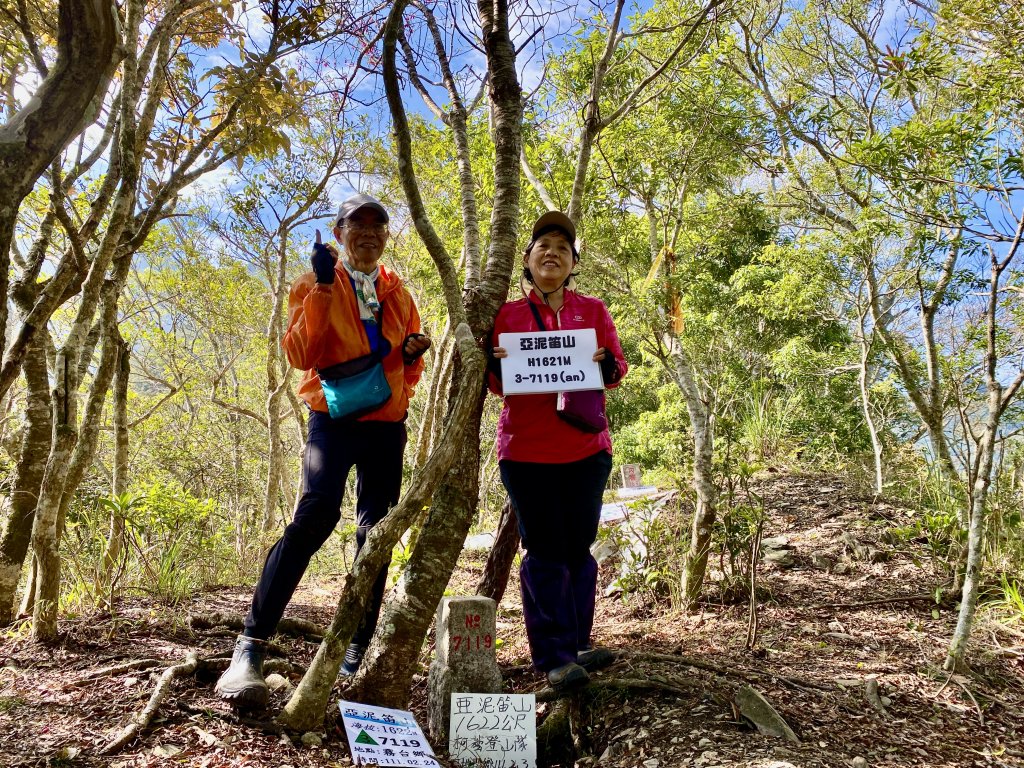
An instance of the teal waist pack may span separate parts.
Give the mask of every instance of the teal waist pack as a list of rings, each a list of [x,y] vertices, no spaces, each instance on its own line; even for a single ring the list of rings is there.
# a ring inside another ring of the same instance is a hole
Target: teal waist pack
[[[383,359],[390,351],[390,344],[382,338],[382,349],[367,355],[317,370],[328,407],[329,414],[333,419],[352,420],[375,410],[387,402],[392,393],[383,369]]]
[[[380,356],[375,353],[363,357],[318,370],[322,389],[327,403],[330,416],[334,419],[353,419],[377,409],[386,403],[391,396],[391,389],[387,381]]]

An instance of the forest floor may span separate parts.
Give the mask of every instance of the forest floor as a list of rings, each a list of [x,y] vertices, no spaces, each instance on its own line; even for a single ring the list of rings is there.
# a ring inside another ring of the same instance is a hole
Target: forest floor
[[[774,547],[791,547],[759,570],[759,638],[753,650],[747,650],[748,606],[711,600],[695,615],[671,613],[664,597],[645,593],[599,599],[594,639],[620,654],[570,706],[578,765],[613,768],[867,766],[1024,766],[1024,637],[1020,624],[1002,629],[989,617],[976,629],[969,673],[951,676],[940,669],[957,615],[951,599],[932,599],[941,579],[931,570],[928,541],[892,537],[886,530],[909,525],[913,510],[856,495],[834,477],[779,474],[763,478],[754,485],[768,512],[764,533]],[[151,727],[115,755],[99,757],[97,750],[146,705],[162,666],[104,671],[139,659],[178,664],[191,650],[203,657],[230,650],[234,632],[225,628],[193,629],[188,616],[218,611],[242,616],[251,595],[248,587],[207,591],[174,608],[137,598],[119,604],[116,616],[92,616],[63,621],[61,642],[42,648],[16,630],[0,637],[0,766],[252,766],[256,768],[351,765],[343,733],[329,714],[319,746],[304,746],[240,720],[213,695],[214,672],[177,679]],[[513,692],[534,692],[544,688],[542,678],[524,667],[528,659],[515,573],[498,613],[499,659]],[[795,731],[799,744],[760,734],[736,713],[731,703],[736,690],[747,683],[762,692]],[[334,583],[304,584],[288,612],[325,627],[334,608]],[[484,553],[467,552],[449,588],[455,594],[471,594],[482,569]],[[311,642],[281,635],[274,639],[293,664],[306,665],[317,647]],[[426,675],[417,675],[410,706],[425,726]],[[601,566],[602,590],[619,575],[612,559]],[[270,707],[281,707],[286,694],[274,693]],[[871,704],[864,694],[876,684],[878,695]],[[538,705],[541,720],[555,704]]]

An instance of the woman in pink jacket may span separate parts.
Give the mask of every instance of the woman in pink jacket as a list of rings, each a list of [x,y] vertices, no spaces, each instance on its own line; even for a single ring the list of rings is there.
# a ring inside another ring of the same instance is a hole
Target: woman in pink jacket
[[[499,423],[497,447],[501,477],[515,510],[526,555],[520,570],[525,622],[535,668],[545,673],[551,685],[561,690],[587,684],[588,670],[604,665],[612,658],[608,650],[591,646],[598,565],[589,551],[597,533],[603,493],[612,467],[611,444],[606,422],[586,430],[568,421],[558,407],[558,393],[506,395]],[[628,370],[610,313],[599,299],[581,295],[569,287],[578,260],[575,226],[568,216],[553,210],[537,219],[524,255],[524,278],[531,288],[525,298],[505,304],[498,313],[494,330],[490,388],[502,396],[499,361],[508,352],[496,343],[501,333],[594,328],[598,347],[592,359],[599,363],[605,388],[616,387]],[[603,420],[603,391],[598,416]]]

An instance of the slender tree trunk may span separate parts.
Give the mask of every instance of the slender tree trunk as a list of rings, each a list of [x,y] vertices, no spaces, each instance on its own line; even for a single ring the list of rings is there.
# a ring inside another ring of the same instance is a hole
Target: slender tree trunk
[[[22,365],[27,387],[25,402],[26,424],[11,495],[10,510],[0,537],[0,627],[9,624],[14,618],[15,598],[29,544],[52,432],[45,347],[46,332],[44,328],[34,339]]]
[[[60,585],[60,565],[58,524],[61,496],[72,453],[77,437],[77,395],[72,369],[74,365],[65,351],[58,354],[55,373],[56,383],[51,396],[53,407],[53,438],[41,486],[41,491],[33,526],[32,543],[38,570],[32,633],[33,639],[40,641],[51,641],[57,634],[57,615]]]
[[[416,450],[414,468],[421,466],[426,459],[433,443],[437,426],[442,420],[438,416],[440,410],[438,406],[442,393],[448,391],[440,389],[442,378],[453,363],[451,354],[453,346],[449,323],[434,351],[429,385],[426,389],[427,400],[416,443]]]
[[[970,519],[968,531],[968,552],[962,588],[960,608],[957,622],[944,666],[947,671],[957,671],[963,663],[976,612],[982,573],[986,526],[985,511],[993,461],[993,451],[998,424],[998,414],[993,419],[990,402],[990,413],[982,443],[981,467],[975,482],[970,507]],[[998,407],[999,391],[995,389],[994,396]],[[990,392],[990,401],[993,396]]]
[[[858,374],[861,403],[866,425],[868,429],[872,445],[875,476],[875,496],[882,496],[884,489],[883,462],[882,447],[877,428],[871,410],[870,390],[871,368],[870,363],[871,341],[866,335],[862,318],[860,335],[861,359]]]
[[[267,381],[266,415],[268,431],[268,472],[264,498],[263,527],[265,533],[275,528],[275,517],[283,497],[283,478],[285,459],[282,437],[282,424],[281,401],[290,379],[286,374],[279,383],[278,376],[282,367],[280,357],[281,320],[287,295],[288,286],[286,280],[288,234],[287,230],[279,234],[277,254],[276,274],[272,277],[273,300],[267,323],[267,360],[266,365]]]
[[[352,694],[357,701],[371,696],[376,704],[402,708],[408,704],[413,674],[417,669],[420,650],[476,515],[477,488],[479,480],[479,441],[471,438],[479,432],[484,394],[482,390],[467,429],[468,439],[463,440],[455,464],[433,495],[430,512],[398,584],[388,599],[380,622],[355,680]]]
[[[987,494],[990,487],[994,455],[1000,420],[1005,409],[1024,381],[1024,370],[1020,371],[1014,381],[1005,391],[997,378],[999,362],[997,346],[997,314],[1001,275],[1011,263],[1024,235],[1024,217],[1019,223],[1015,239],[1004,261],[999,262],[991,249],[991,272],[987,311],[987,345],[985,363],[987,390],[987,412],[979,447],[979,458],[970,501],[970,518],[968,532],[968,551],[958,619],[945,663],[946,671],[958,670],[963,664],[978,602],[984,555]]]
[[[36,595],[38,580],[38,567],[34,555],[30,554],[28,572],[25,588],[18,614],[21,616],[31,616],[34,612]]]
[[[499,604],[506,590],[511,568],[519,548],[520,538],[517,518],[510,502],[506,497],[501,514],[494,542],[489,553],[481,579],[476,591],[478,595],[489,597]]]
[[[710,548],[712,532],[716,516],[717,491],[713,475],[713,428],[707,406],[701,397],[689,360],[678,341],[673,356],[675,376],[686,403],[694,439],[693,483],[695,492],[695,507],[692,524],[690,545],[684,559],[681,590],[684,607],[689,608],[695,605],[702,592]]]
[[[103,343],[98,366],[90,388],[81,426],[78,422],[78,364],[86,337],[87,317],[85,305],[89,290],[83,293],[83,305],[67,341],[57,356],[56,381],[51,400],[53,404],[53,439],[41,487],[40,497],[33,528],[32,543],[39,569],[39,574],[32,634],[37,641],[51,641],[57,634],[57,611],[60,593],[60,565],[59,546],[64,513],[94,455],[104,404],[113,376],[121,340],[117,330],[117,304],[131,264],[131,255],[122,253],[117,258],[111,278],[98,285],[102,300],[101,317]]]
[[[129,439],[127,402],[130,371],[130,349],[118,332],[116,341],[118,345],[117,368],[114,376],[112,395],[114,442],[113,472],[111,494],[119,506],[111,511],[109,523],[109,533],[96,585],[96,593],[109,609],[113,603],[113,594],[107,594],[112,590],[116,570],[123,548],[125,532],[125,511],[121,506],[128,488],[127,473],[128,469]]]

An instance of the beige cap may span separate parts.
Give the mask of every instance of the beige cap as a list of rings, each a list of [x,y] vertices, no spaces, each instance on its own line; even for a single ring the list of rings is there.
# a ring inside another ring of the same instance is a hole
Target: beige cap
[[[570,242],[575,248],[576,234],[576,229],[571,219],[565,214],[559,211],[549,211],[537,219],[532,228],[532,240],[538,238],[538,233],[550,227],[557,227],[567,232],[570,237]]]

